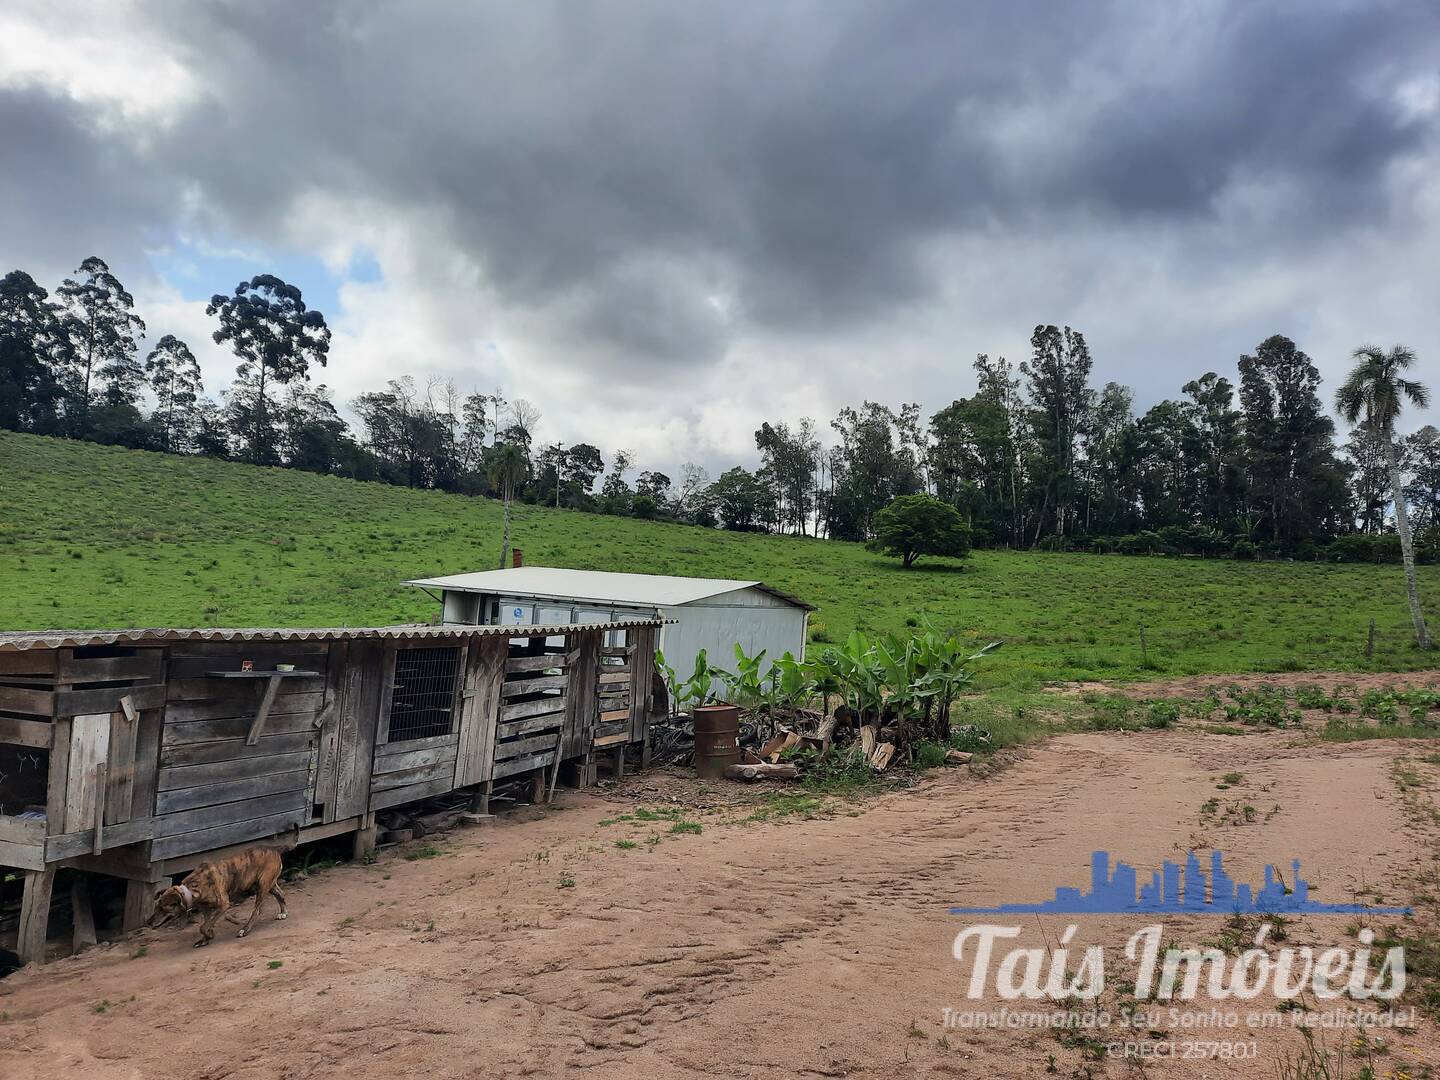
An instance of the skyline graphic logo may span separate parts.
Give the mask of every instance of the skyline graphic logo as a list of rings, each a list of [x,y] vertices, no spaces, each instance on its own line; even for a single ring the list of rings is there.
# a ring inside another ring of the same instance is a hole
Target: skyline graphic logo
[[[1053,899],[1036,903],[1014,903],[991,907],[950,907],[953,915],[1076,914],[1239,914],[1410,915],[1410,907],[1389,907],[1356,903],[1329,904],[1310,899],[1311,884],[1300,876],[1300,860],[1291,860],[1293,886],[1287,886],[1272,863],[1265,866],[1263,885],[1257,890],[1248,883],[1235,881],[1224,870],[1222,852],[1211,851],[1211,871],[1208,883],[1195,852],[1189,852],[1184,868],[1167,860],[1143,885],[1135,868],[1117,859],[1112,874],[1109,851],[1098,850],[1091,853],[1091,879],[1089,893],[1075,887],[1056,887]]]

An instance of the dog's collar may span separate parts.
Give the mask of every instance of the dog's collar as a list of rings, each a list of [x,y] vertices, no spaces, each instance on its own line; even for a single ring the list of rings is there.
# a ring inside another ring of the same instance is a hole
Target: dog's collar
[[[194,898],[192,891],[185,884],[180,884],[176,886],[181,896],[184,907],[187,911],[193,906]]]

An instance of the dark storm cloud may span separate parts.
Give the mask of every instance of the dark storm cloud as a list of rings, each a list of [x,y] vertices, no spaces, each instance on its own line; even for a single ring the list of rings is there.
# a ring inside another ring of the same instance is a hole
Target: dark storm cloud
[[[70,115],[24,126],[35,162],[91,192],[78,225],[103,237],[107,221],[163,223],[166,207],[146,195],[192,181],[227,232],[280,246],[293,199],[316,190],[354,197],[402,213],[437,215],[507,303],[570,312],[577,335],[683,365],[717,356],[737,332],[830,334],[930,300],[938,283],[933,257],[955,239],[980,231],[1005,232],[1087,221],[1111,233],[1154,220],[1224,237],[1226,196],[1253,184],[1291,194],[1264,234],[1250,220],[1236,240],[1253,245],[1383,222],[1392,211],[1382,178],[1390,166],[1433,146],[1435,117],[1406,117],[1392,95],[1404,78],[1434,73],[1439,55],[1435,9],[1419,4],[1196,5],[912,2],[900,3],[673,4],[647,3],[165,5],[151,12],[205,91],[177,124],[151,135],[149,154],[113,189],[115,137],[85,133]],[[0,92],[7,128],[19,111],[60,109],[52,102]]]

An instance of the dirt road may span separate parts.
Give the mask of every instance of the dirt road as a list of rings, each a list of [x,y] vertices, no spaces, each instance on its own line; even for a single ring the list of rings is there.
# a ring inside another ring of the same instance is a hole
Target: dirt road
[[[209,949],[191,950],[192,930],[151,932],[0,981],[0,1077],[267,1080],[298,1078],[583,1076],[601,1078],[812,1076],[1132,1076],[1128,1063],[1053,1032],[945,1029],[941,1010],[996,1007],[964,1000],[967,970],[950,955],[961,920],[947,907],[1047,900],[1057,885],[1084,885],[1092,849],[1107,849],[1143,872],[1194,847],[1219,847],[1236,879],[1259,882],[1264,863],[1300,858],[1321,899],[1407,902],[1417,874],[1435,870],[1436,837],[1419,820],[1412,800],[1440,785],[1440,772],[1418,749],[1394,742],[1301,745],[1287,732],[1236,737],[1167,731],[1060,736],[989,780],[948,769],[911,791],[811,820],[744,821],[745,812],[686,812],[703,832],[672,832],[673,819],[615,821],[635,805],[589,795],[563,794],[558,808],[532,810],[428,845],[386,851],[374,866],[344,865],[294,886],[289,922],[265,922],[245,941],[224,935]],[[1156,1062],[1146,1076],[1275,1076],[1282,1055],[1301,1046],[1294,1032],[1218,1031],[1199,1038],[1255,1042],[1255,1059]],[[1091,940],[1116,949],[1138,926],[1132,917],[1023,916],[1026,944],[1053,946],[1068,921],[1081,925],[1072,950]],[[1422,1019],[1413,1033],[1387,1032],[1382,1075],[1407,1063],[1440,1062],[1436,1026]],[[1306,917],[1289,926],[1289,944],[1351,945],[1344,917]],[[1214,940],[1219,918],[1166,919],[1166,940]],[[1396,783],[1396,755],[1407,755],[1418,784]]]

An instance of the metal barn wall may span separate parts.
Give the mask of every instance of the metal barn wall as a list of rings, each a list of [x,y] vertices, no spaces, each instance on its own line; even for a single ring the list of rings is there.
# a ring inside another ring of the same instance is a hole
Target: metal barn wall
[[[676,622],[662,627],[659,646],[669,665],[683,676],[693,670],[696,655],[703,647],[711,663],[727,669],[733,666],[734,647],[737,642],[751,656],[764,648],[771,660],[789,651],[797,658],[804,658],[806,611],[758,589],[748,588],[680,606],[662,609],[662,617]]]

